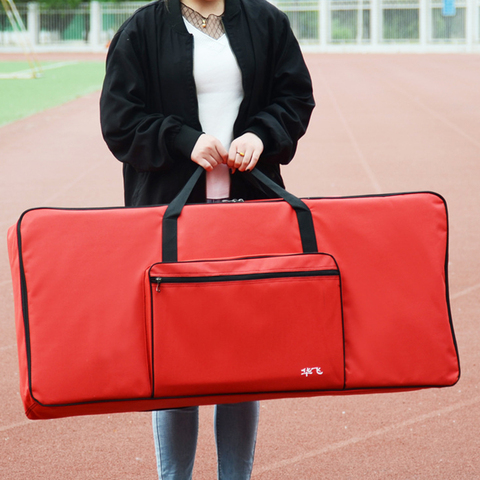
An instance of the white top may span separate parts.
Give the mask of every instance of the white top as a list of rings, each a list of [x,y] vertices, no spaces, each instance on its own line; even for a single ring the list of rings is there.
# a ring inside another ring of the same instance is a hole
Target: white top
[[[243,92],[241,72],[231,48],[226,34],[215,40],[190,24],[184,19],[187,29],[194,37],[194,66],[193,70],[197,93],[200,123],[204,132],[218,138],[228,152],[230,145],[233,140],[233,128],[244,93]],[[230,198],[230,174],[227,165],[219,165],[212,171],[207,173],[207,198],[212,199]]]

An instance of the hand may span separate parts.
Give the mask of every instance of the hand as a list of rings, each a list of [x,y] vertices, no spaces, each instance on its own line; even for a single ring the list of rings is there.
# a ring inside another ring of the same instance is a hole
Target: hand
[[[191,160],[204,168],[205,170],[210,171],[218,165],[227,162],[228,153],[219,140],[213,136],[206,134],[202,134],[198,139],[192,151]]]
[[[227,163],[233,174],[237,169],[240,171],[251,171],[255,167],[264,148],[262,140],[256,135],[250,132],[247,132],[233,141],[230,147],[228,155]]]

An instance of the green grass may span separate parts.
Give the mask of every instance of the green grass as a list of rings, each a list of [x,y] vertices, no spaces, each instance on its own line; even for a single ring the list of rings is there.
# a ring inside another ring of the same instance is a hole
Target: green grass
[[[0,79],[0,126],[15,121],[33,114],[69,101],[100,89],[103,81],[105,67],[103,62],[46,62],[42,64],[43,70],[43,77],[31,79]],[[0,73],[10,73],[28,70],[28,62],[0,62]]]

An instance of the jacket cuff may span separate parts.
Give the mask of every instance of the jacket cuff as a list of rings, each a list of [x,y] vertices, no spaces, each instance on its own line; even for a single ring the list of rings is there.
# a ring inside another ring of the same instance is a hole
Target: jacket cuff
[[[253,125],[255,126],[250,126],[246,129],[244,133],[252,133],[259,137],[263,143],[264,149],[264,154],[268,154],[269,146],[269,137],[268,133],[266,129],[259,125]]]
[[[196,143],[198,139],[203,133],[190,127],[184,124],[175,138],[174,142],[174,146],[175,150],[181,154],[189,159],[191,158],[191,154]]]

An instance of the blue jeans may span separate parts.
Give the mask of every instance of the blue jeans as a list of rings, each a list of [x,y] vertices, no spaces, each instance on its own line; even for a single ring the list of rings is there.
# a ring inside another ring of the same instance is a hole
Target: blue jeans
[[[259,411],[259,402],[245,402],[236,404],[225,404],[216,406],[214,423],[218,462],[218,480],[250,480],[254,457]],[[198,407],[187,407],[183,408],[154,411],[152,418],[159,480],[191,480],[195,456],[198,433]]]

